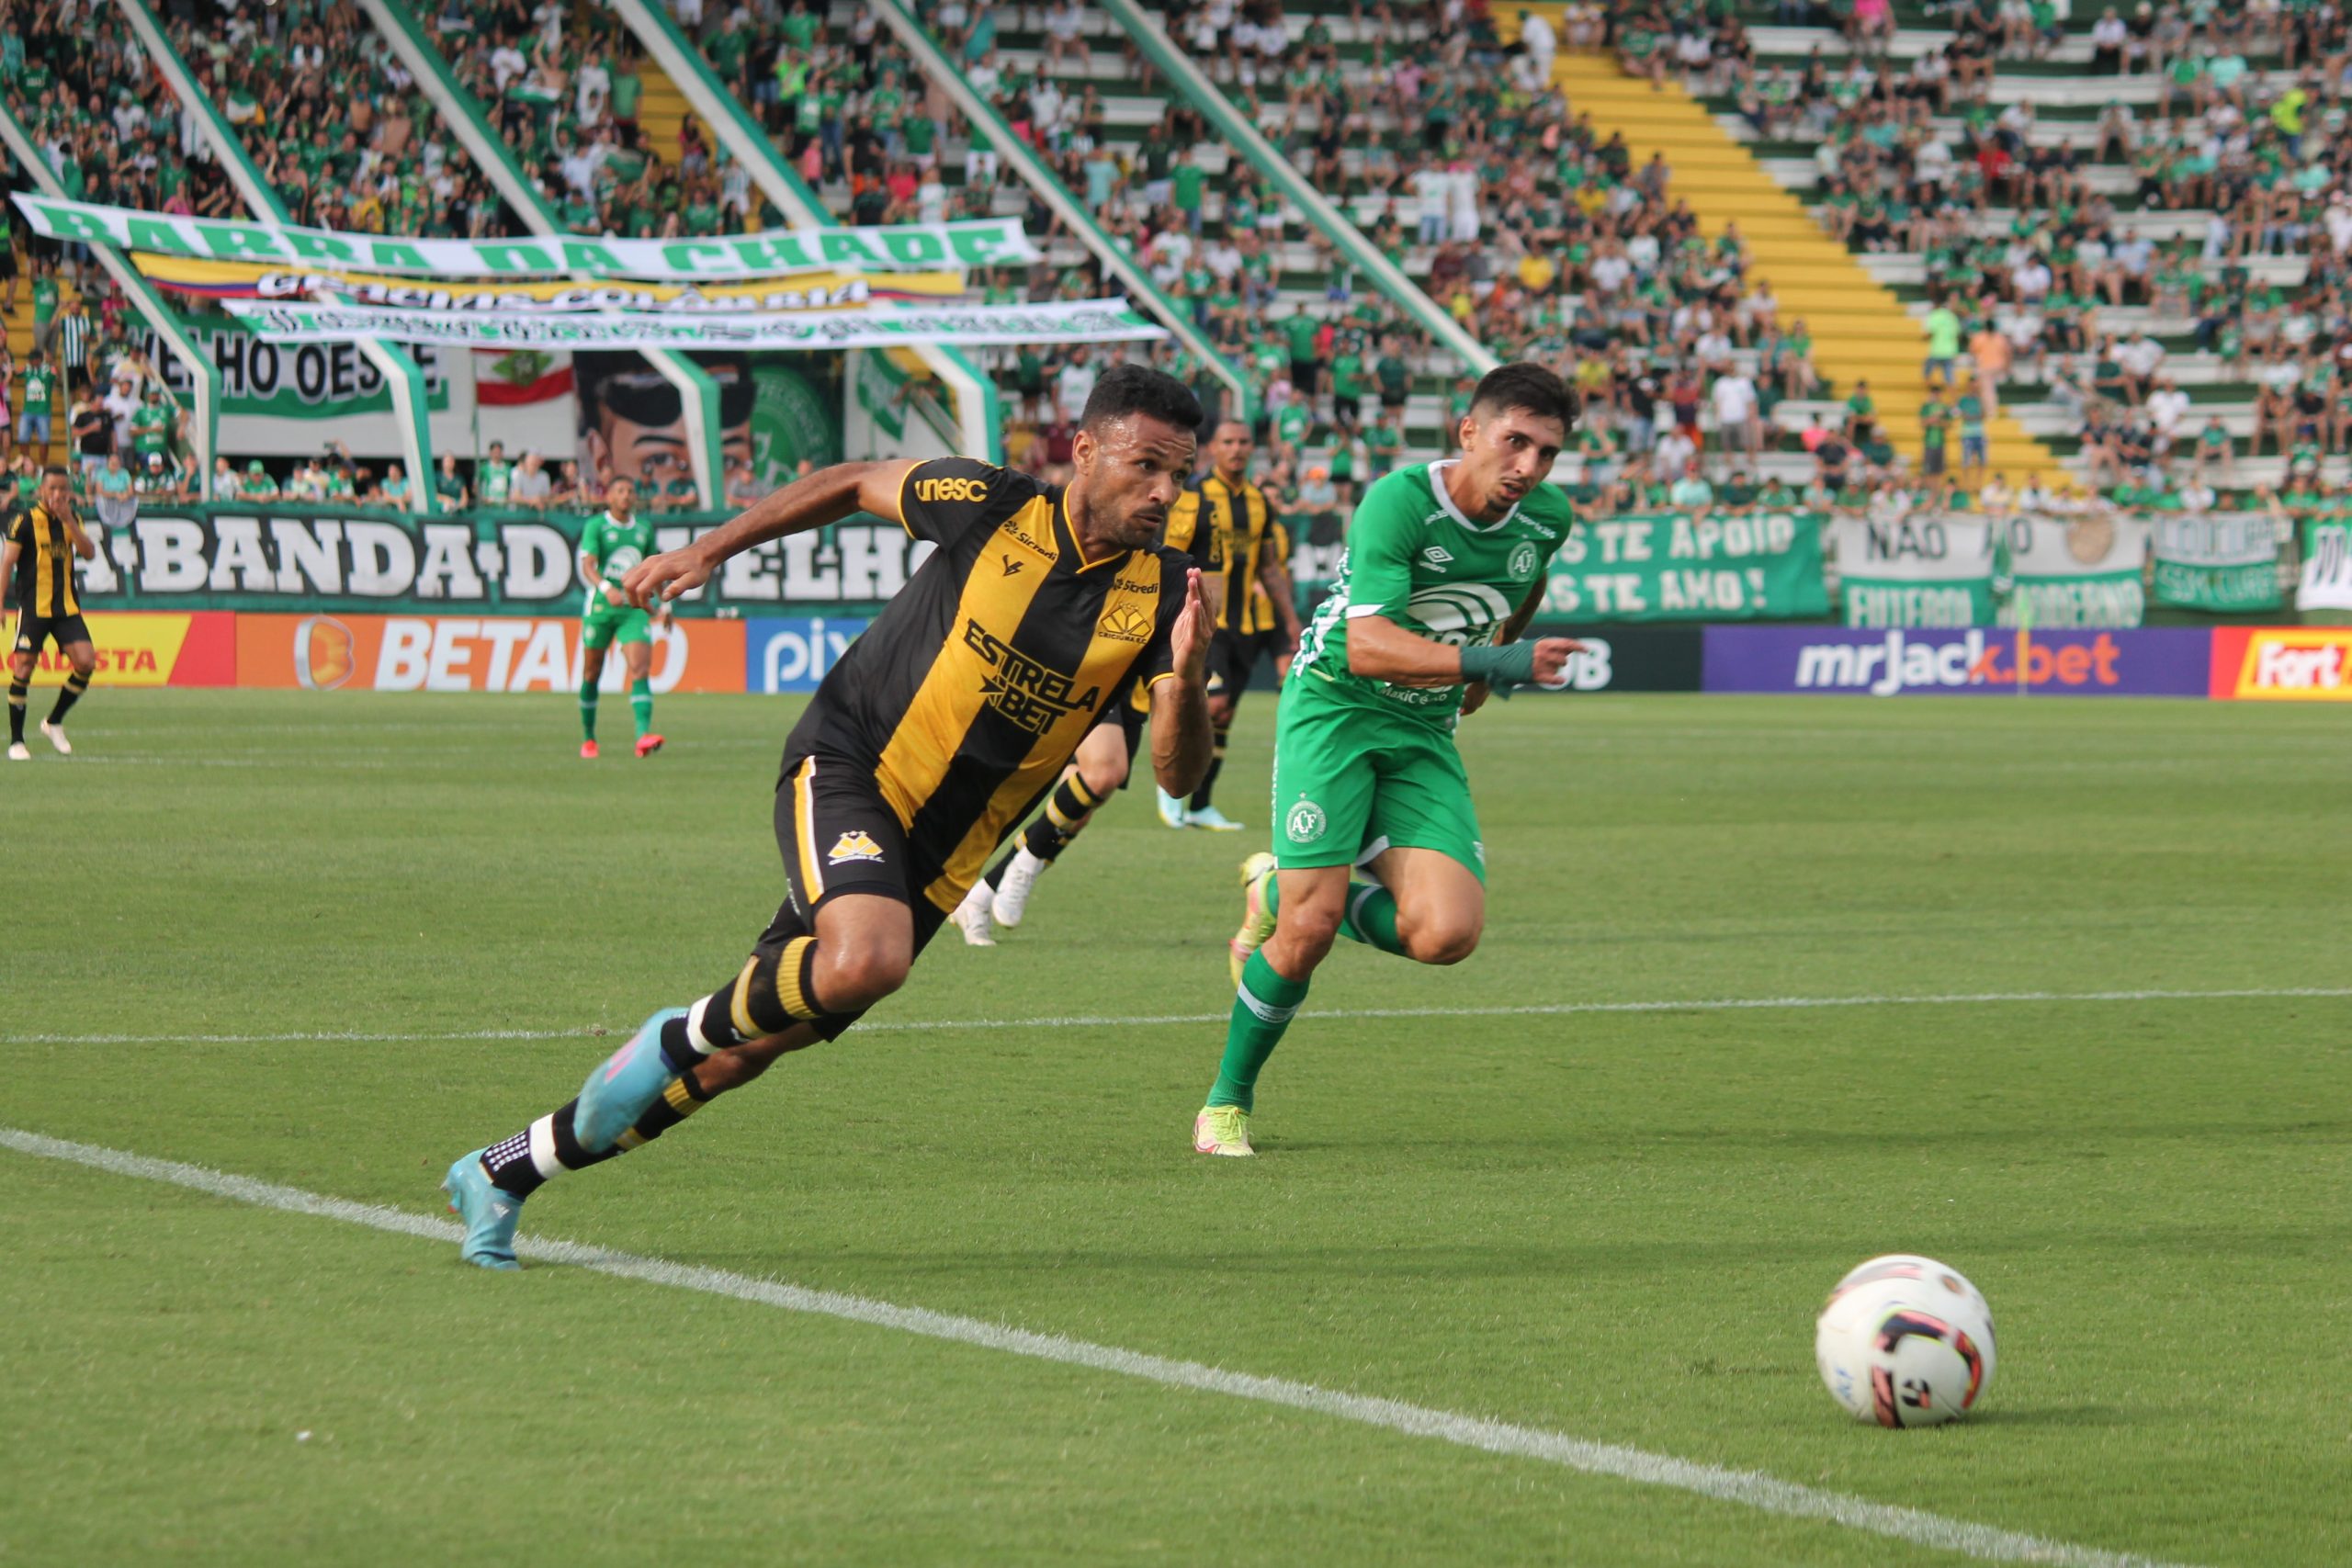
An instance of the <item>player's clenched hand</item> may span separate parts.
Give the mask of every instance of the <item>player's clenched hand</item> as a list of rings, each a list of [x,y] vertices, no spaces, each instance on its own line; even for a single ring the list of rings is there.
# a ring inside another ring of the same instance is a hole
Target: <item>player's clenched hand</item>
[[[627,573],[622,585],[629,604],[639,609],[651,609],[657,603],[670,601],[704,584],[711,574],[711,568],[700,559],[696,551],[690,547],[666,552],[645,560]]]
[[[1201,684],[1205,681],[1205,662],[1215,627],[1204,596],[1202,575],[1198,569],[1189,569],[1185,604],[1171,630],[1171,665],[1180,677],[1191,684]]]

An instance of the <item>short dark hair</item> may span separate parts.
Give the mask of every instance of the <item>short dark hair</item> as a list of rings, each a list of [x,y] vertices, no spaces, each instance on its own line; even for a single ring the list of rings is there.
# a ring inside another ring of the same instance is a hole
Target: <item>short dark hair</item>
[[[1099,378],[1087,400],[1080,420],[1080,428],[1091,432],[1132,415],[1145,414],[1187,431],[1197,431],[1204,417],[1198,400],[1185,385],[1174,378],[1139,363],[1128,362],[1114,367]]]
[[[1496,414],[1520,410],[1560,420],[1565,427],[1573,428],[1580,413],[1578,399],[1559,376],[1539,365],[1521,361],[1498,367],[1480,380],[1470,401],[1469,412],[1474,418],[1482,412]]]
[[[51,478],[70,480],[72,476],[69,468],[63,466],[51,464],[44,468],[42,473],[45,479]]]

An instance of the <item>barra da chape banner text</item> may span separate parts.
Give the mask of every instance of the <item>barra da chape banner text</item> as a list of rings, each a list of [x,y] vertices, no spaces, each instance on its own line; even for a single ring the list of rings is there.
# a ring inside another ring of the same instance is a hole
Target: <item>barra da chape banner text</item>
[[[1555,558],[1542,608],[1543,615],[1611,620],[1729,620],[1794,618],[1826,615],[1828,607],[1822,570],[1822,518],[1813,513],[1771,513],[1744,516],[1630,515],[1609,518],[1576,527]]]
[[[2181,513],[2158,514],[2154,521],[2154,593],[2158,604],[2222,613],[2276,609],[2282,604],[2278,577],[2278,524],[2271,515],[2256,513]]]
[[[500,346],[549,349],[828,350],[942,344],[972,345],[1158,340],[1168,333],[1123,301],[1108,299],[1017,306],[850,308],[844,310],[677,318],[650,315],[489,316],[465,312],[383,309],[231,299],[221,305],[264,340],[284,344],[370,338],[430,345]]]
[[[298,268],[337,267],[445,278],[618,277],[684,282],[726,281],[842,267],[872,270],[981,268],[1040,260],[1043,256],[1014,219],[967,220],[945,223],[778,231],[697,239],[628,240],[586,235],[498,240],[408,238],[164,214],[17,193],[12,197],[35,233],[55,240],[99,243],[136,253],[221,261],[260,262]]]

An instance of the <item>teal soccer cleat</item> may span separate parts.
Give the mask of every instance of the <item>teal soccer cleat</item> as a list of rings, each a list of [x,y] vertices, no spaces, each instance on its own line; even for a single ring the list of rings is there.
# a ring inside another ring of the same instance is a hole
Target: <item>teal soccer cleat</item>
[[[1245,825],[1227,818],[1215,807],[1207,807],[1188,811],[1187,821],[1189,827],[1214,831],[1240,831]]]
[[[481,1156],[487,1151],[479,1149],[461,1156],[450,1168],[441,1187],[449,1195],[448,1209],[459,1216],[467,1230],[461,1247],[461,1260],[486,1269],[513,1271],[521,1268],[514,1251],[514,1237],[523,1201],[492,1184]]]
[[[597,1154],[610,1148],[659,1098],[671,1080],[677,1076],[662,1056],[660,1027],[669,1019],[684,1016],[685,1009],[664,1009],[649,1018],[628,1043],[592,1071],[578,1098],[573,1119],[573,1133],[582,1149]]]

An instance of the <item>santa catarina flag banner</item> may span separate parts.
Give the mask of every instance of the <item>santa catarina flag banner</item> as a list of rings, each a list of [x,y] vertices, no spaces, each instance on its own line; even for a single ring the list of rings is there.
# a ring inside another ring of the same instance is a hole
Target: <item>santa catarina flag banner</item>
[[[2337,516],[2310,520],[2305,525],[2301,569],[2297,595],[2297,607],[2301,611],[2352,611],[2352,518]]]
[[[2144,617],[2145,597],[2142,576],[2151,529],[2147,519],[2105,512],[2076,514],[2021,513],[2006,522],[2004,545],[2016,587],[1998,615],[1999,625],[2041,627],[2082,626],[2138,626]]]
[[[876,306],[774,314],[673,317],[641,313],[533,316],[229,299],[221,307],[266,342],[298,344],[370,338],[426,345],[587,350],[666,348],[695,350],[826,350],[940,344],[970,345],[1158,340],[1168,333],[1121,299],[1102,299],[1013,306],[895,307]]]
[[[1845,625],[1859,627],[1929,627],[1992,625],[1996,608],[1995,587],[1998,524],[1987,517],[1960,513],[1929,513],[1884,522],[1844,516],[1837,521],[1835,536]]]
[[[685,315],[794,311],[888,303],[956,303],[965,296],[965,277],[959,269],[904,273],[828,268],[757,280],[690,284],[590,279],[518,279],[477,283],[380,276],[356,269],[292,269],[249,262],[227,262],[141,254],[136,259],[142,276],[171,292],[205,299],[300,299],[332,293],[360,306],[522,313],[628,311]]]
[[[2280,608],[2282,602],[2278,575],[2278,525],[2269,514],[2255,513],[2182,513],[2158,514],[2154,520],[2154,595],[2160,604],[2222,613]]]
[[[34,232],[52,240],[90,242],[155,255],[272,264],[283,267],[339,267],[443,278],[613,277],[692,282],[763,277],[814,269],[917,270],[990,267],[1043,259],[1015,219],[979,219],[933,224],[819,228],[700,238],[631,240],[580,235],[489,240],[398,237],[166,214],[45,197],[19,191],[12,197]]]
[[[1555,558],[1541,612],[1549,616],[1620,621],[1667,620],[1721,621],[1804,617],[1826,615],[1829,606],[1823,578],[1822,518],[1814,513],[1774,513],[1740,516],[1671,514],[1615,516],[1576,528]]]

